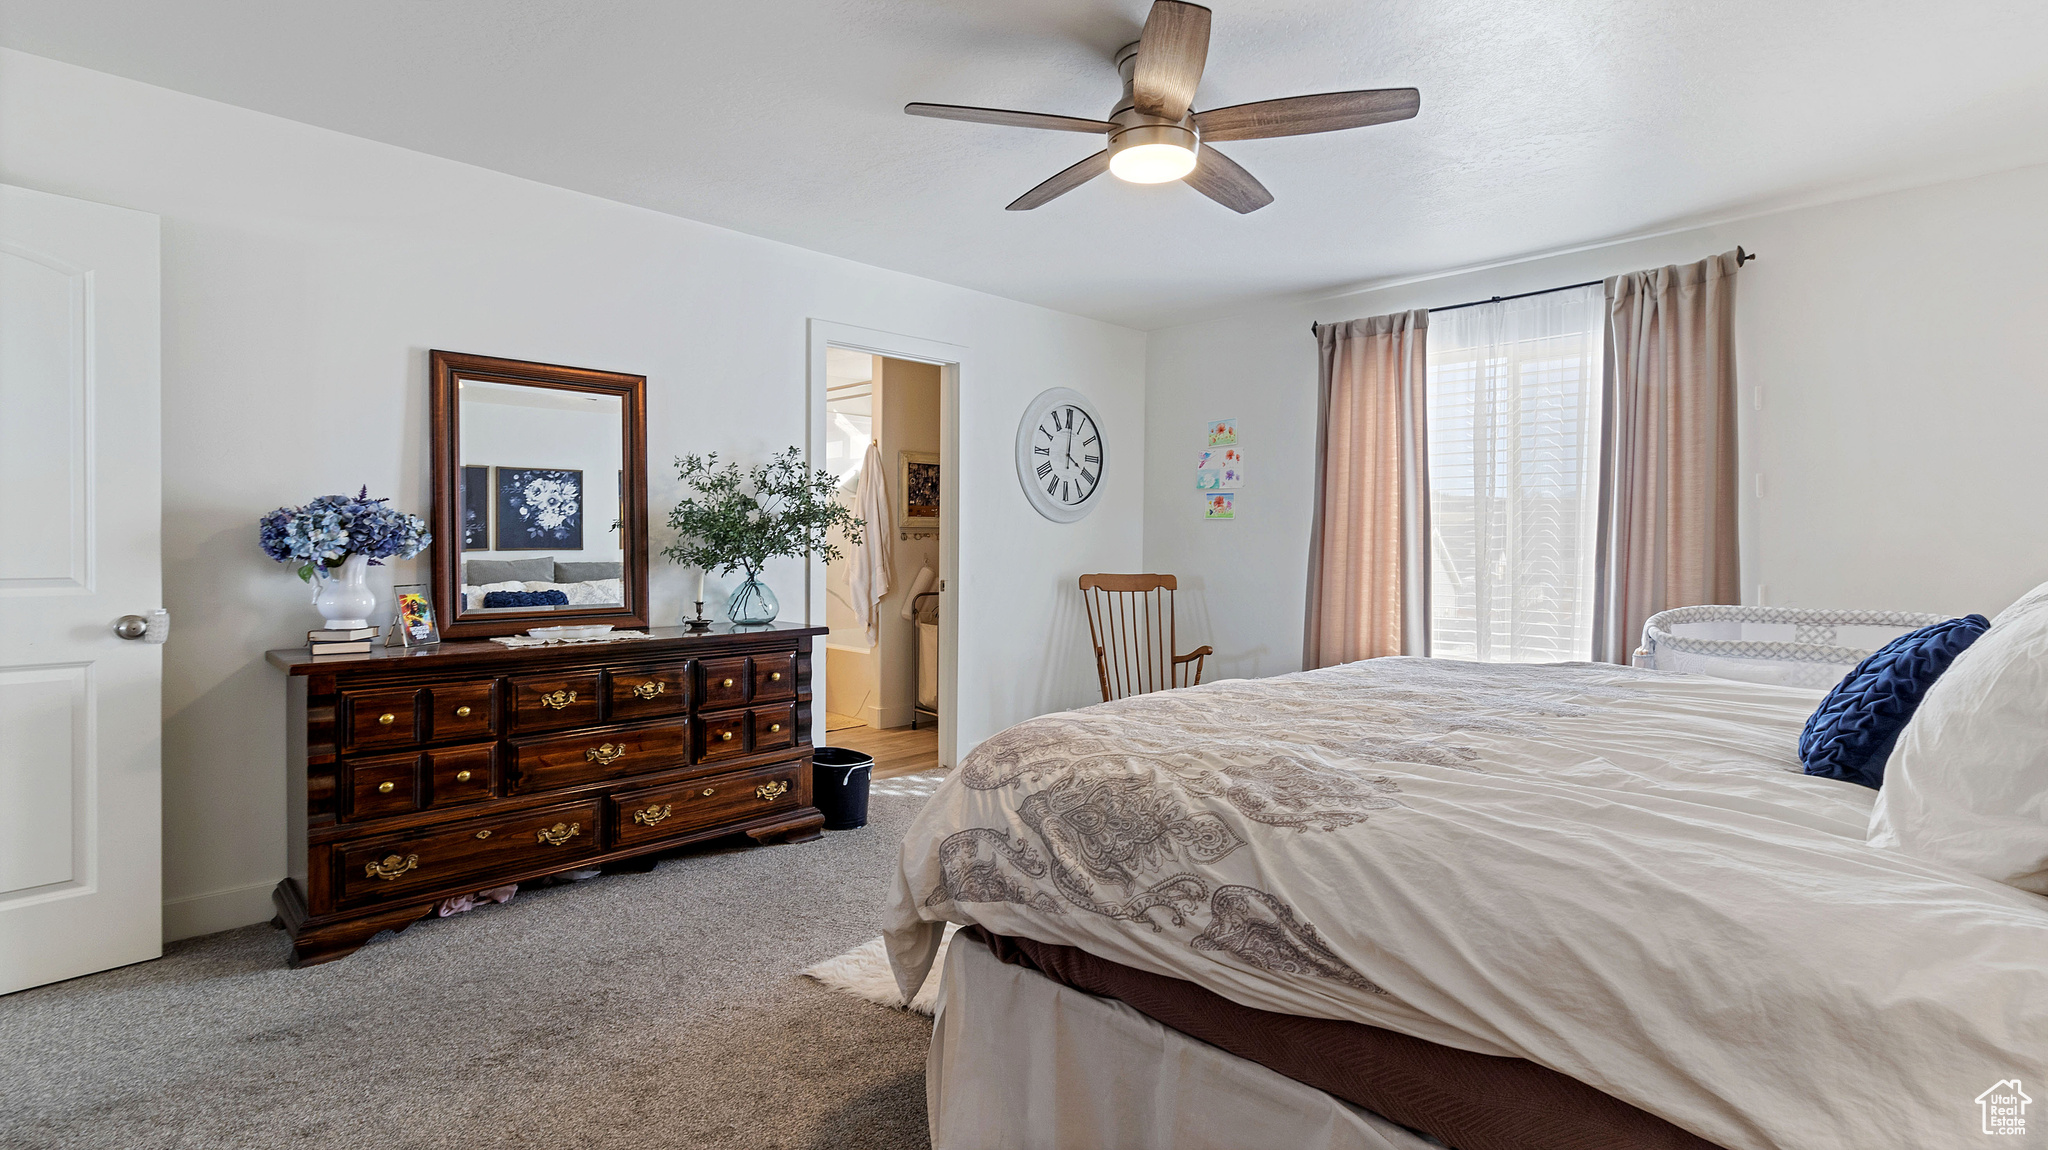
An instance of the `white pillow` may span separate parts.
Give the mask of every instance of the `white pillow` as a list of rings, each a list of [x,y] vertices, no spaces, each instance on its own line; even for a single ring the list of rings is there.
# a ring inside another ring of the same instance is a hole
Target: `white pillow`
[[[515,581],[509,581],[475,585],[466,585],[463,590],[468,610],[482,610],[484,596],[490,591],[519,591],[524,589],[525,584]]]
[[[565,583],[531,581],[522,585],[524,590],[536,592],[554,590],[562,591],[571,606],[612,605],[623,603],[623,581],[619,579]]]
[[[1869,827],[1869,844],[1954,866],[2034,893],[2048,895],[2048,584],[2043,584],[2000,614],[1986,633],[1956,659],[1928,692],[1902,732],[1888,763]]]

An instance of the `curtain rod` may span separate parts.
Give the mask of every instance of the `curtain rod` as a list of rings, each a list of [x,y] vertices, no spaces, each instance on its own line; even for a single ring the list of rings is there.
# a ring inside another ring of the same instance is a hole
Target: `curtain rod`
[[[1487,299],[1471,301],[1455,305],[1440,306],[1427,309],[1430,313],[1441,312],[1530,297],[1602,284],[1605,280],[1595,280],[1580,283],[1504,296],[1494,296]],[[1746,252],[1739,244],[1736,250],[1738,268],[1758,258],[1755,254]],[[1319,323],[1312,321],[1311,328],[1312,335],[1318,331]]]

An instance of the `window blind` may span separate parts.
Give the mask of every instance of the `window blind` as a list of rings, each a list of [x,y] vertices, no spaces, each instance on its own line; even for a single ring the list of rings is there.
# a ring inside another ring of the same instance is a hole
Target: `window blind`
[[[1431,525],[1432,655],[1483,661],[1559,661],[1591,658],[1604,304],[1603,288],[1594,285],[1432,314],[1426,374]]]

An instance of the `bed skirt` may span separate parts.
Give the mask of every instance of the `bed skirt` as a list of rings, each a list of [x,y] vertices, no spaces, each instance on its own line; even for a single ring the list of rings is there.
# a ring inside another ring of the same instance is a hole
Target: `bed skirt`
[[[999,958],[964,931],[953,939],[945,959],[927,1071],[929,1125],[935,1150],[1161,1150],[1428,1150],[1442,1145],[1285,1076],[1168,1028],[1121,1002],[1084,993]]]

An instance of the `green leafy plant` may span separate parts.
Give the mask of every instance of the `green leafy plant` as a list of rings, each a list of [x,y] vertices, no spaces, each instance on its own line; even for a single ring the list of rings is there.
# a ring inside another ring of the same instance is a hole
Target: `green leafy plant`
[[[668,524],[677,534],[677,542],[662,549],[671,561],[721,574],[743,569],[752,580],[771,557],[817,554],[830,561],[842,556],[833,534],[851,535],[866,524],[835,499],[837,484],[828,471],[808,468],[799,449],[793,446],[744,472],[736,461],[720,465],[717,453],[684,456],[676,460],[677,474],[687,492],[669,513]]]

